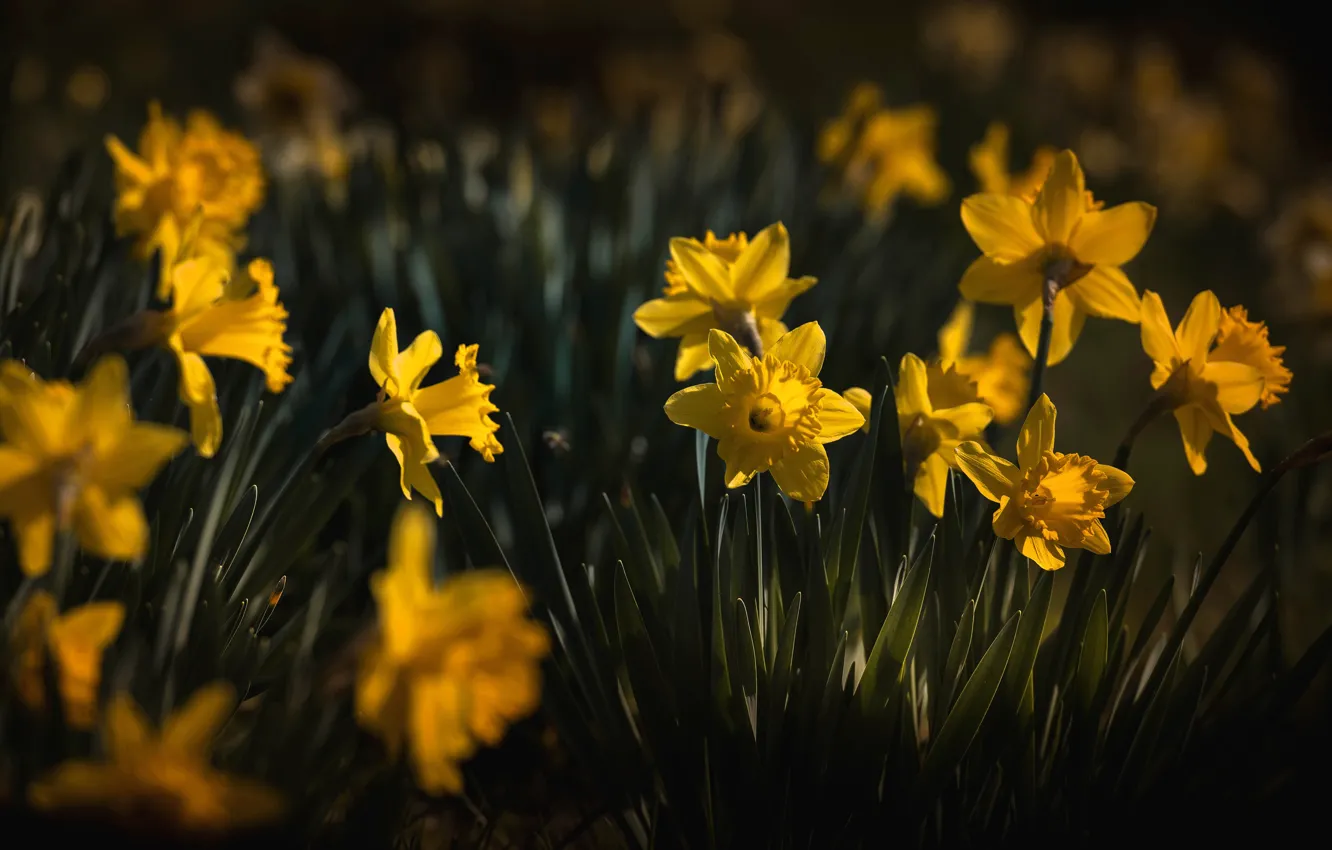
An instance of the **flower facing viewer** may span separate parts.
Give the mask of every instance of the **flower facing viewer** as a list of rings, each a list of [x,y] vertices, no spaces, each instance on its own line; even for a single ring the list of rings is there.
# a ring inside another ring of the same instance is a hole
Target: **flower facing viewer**
[[[962,221],[983,254],[966,270],[959,286],[963,297],[974,301],[1013,305],[1020,336],[1029,353],[1036,355],[1045,301],[1052,301],[1052,328],[1048,364],[1058,363],[1069,354],[1088,315],[1138,323],[1140,298],[1120,266],[1139,254],[1155,222],[1156,208],[1144,203],[1129,203],[1103,210],[1086,189],[1082,170],[1071,150],[1060,153],[1034,201],[998,192],[969,196],[962,204]]]
[[[827,345],[824,334],[817,322],[809,322],[782,336],[763,358],[753,357],[726,332],[711,330],[709,346],[716,369],[716,383],[694,385],[673,394],[664,405],[668,417],[677,424],[694,428],[718,440],[718,455],[726,462],[726,486],[733,488],[743,486],[757,474],[769,470],[780,489],[796,501],[816,501],[822,497],[829,481],[829,465],[825,445],[862,428],[864,416],[837,392],[823,388],[818,378]]]
[[[47,707],[44,674],[48,650],[54,660],[62,709],[66,723],[74,729],[90,730],[96,723],[98,690],[100,685],[103,653],[116,639],[124,622],[125,608],[119,601],[102,601],[89,603],[59,614],[54,596],[39,589],[28,600],[19,619],[15,641],[18,658],[16,673],[17,691],[24,704],[34,711],[40,711]]]
[[[709,331],[715,328],[726,331],[758,357],[788,330],[780,320],[793,299],[816,283],[813,277],[789,278],[790,249],[788,232],[780,222],[763,229],[751,241],[742,233],[720,241],[710,231],[703,242],[688,238],[672,238],[663,296],[641,305],[633,316],[638,327],[653,338],[681,337],[675,368],[675,379],[682,382],[697,372],[711,368],[709,353]]]
[[[120,357],[107,357],[96,363],[78,388],[63,381],[44,382],[15,360],[0,365],[0,488],[0,515],[9,519],[18,548],[20,565],[27,576],[43,575],[50,566],[54,537],[58,529],[72,528],[82,548],[103,558],[128,560],[142,556],[148,544],[148,523],[136,494],[188,442],[188,435],[172,427],[134,421],[129,403],[127,367]]]
[[[935,518],[943,515],[948,469],[955,466],[954,449],[965,440],[979,440],[993,416],[991,409],[978,401],[975,385],[952,369],[936,365],[926,366],[915,354],[906,354],[900,363],[895,395],[904,463],[915,493]]]
[[[395,759],[406,743],[418,785],[429,794],[458,793],[464,786],[460,766],[480,745],[498,745],[510,724],[534,711],[540,700],[540,659],[549,652],[549,640],[543,627],[527,617],[527,601],[510,574],[497,570],[476,570],[452,576],[437,586],[432,576],[434,523],[426,511],[404,504],[395,517],[391,533],[388,568],[370,577],[378,614],[378,633],[360,658],[354,707],[360,724],[381,738]]]
[[[1065,565],[1065,548],[1086,549],[1098,554],[1108,554],[1112,547],[1101,520],[1107,508],[1126,497],[1135,483],[1125,472],[1081,455],[1054,451],[1056,409],[1047,396],[1043,394],[1028,414],[1017,440],[1017,467],[976,442],[961,443],[955,452],[960,469],[970,478],[984,497],[999,504],[992,518],[996,536],[1014,541],[1020,551],[1044,570],[1057,570]]]

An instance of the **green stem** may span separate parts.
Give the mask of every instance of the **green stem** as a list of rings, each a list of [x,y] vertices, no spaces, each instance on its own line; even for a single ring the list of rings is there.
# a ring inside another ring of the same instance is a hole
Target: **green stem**
[[[1116,452],[1112,466],[1126,472],[1130,455],[1134,444],[1137,438],[1146,427],[1159,416],[1173,409],[1177,406],[1173,396],[1165,393],[1158,393],[1149,403],[1131,427]]]
[[[1042,394],[1043,380],[1049,356],[1053,325],[1053,313],[1054,301],[1060,287],[1058,280],[1051,278],[1044,281],[1042,297],[1042,314],[1037,348],[1027,408],[1030,411]]]

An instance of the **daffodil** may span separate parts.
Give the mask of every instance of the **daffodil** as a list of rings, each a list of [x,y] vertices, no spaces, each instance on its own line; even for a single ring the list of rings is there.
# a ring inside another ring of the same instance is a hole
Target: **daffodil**
[[[172,217],[181,227],[200,209],[204,218],[200,237],[222,256],[244,245],[239,232],[263,200],[265,187],[258,152],[244,137],[223,129],[214,117],[203,111],[191,112],[184,128],[175,120],[164,116],[156,101],[149,106],[149,120],[140,137],[137,154],[129,150],[119,139],[109,135],[105,142],[116,167],[117,198],[115,208],[117,233],[137,235],[137,252],[145,258],[153,249],[152,237],[163,220]]]
[[[437,586],[432,576],[435,528],[428,512],[407,505],[400,508],[391,529],[388,568],[371,576],[371,588],[376,602],[378,626],[375,637],[360,656],[355,698],[357,722],[384,740],[394,759],[407,744],[418,785],[430,794],[462,791],[461,765],[480,745],[498,745],[510,724],[534,711],[540,700],[540,660],[549,652],[549,639],[543,627],[527,617],[528,604],[521,589],[509,574],[498,570],[475,570],[452,576]]]
[[[1051,170],[1055,157],[1055,151],[1047,147],[1038,147],[1033,154],[1029,168],[1021,174],[1011,174],[1009,168],[1009,129],[1004,123],[994,122],[988,126],[982,141],[972,146],[969,152],[969,165],[973,174],[977,178],[982,193],[1011,195],[1033,202]]]
[[[913,490],[933,516],[939,517],[943,515],[948,469],[957,465],[953,451],[963,441],[979,439],[994,415],[989,407],[979,402],[974,384],[951,368],[934,365],[928,366],[915,355],[909,353],[901,360],[895,394],[902,451],[907,474],[913,482]]]
[[[46,704],[44,673],[48,647],[55,664],[65,722],[73,728],[84,730],[93,728],[97,717],[97,699],[100,685],[103,653],[119,634],[125,615],[124,605],[117,601],[90,602],[59,615],[54,597],[46,591],[38,590],[32,594],[20,615],[15,642],[18,651],[17,690],[24,703],[33,710],[42,710]]]
[[[121,357],[107,357],[96,363],[79,387],[61,381],[43,382],[16,360],[0,365],[0,498],[0,515],[8,518],[18,545],[20,567],[30,577],[44,574],[50,566],[54,537],[58,529],[72,528],[82,548],[103,558],[128,560],[142,556],[148,544],[148,524],[135,492],[147,484],[162,466],[186,444],[188,436],[175,428],[134,421],[129,403],[127,367]]]
[[[681,337],[675,368],[675,380],[682,381],[699,371],[711,368],[707,334],[714,328],[726,331],[758,357],[788,331],[781,318],[794,298],[817,283],[814,277],[789,278],[790,248],[788,232],[780,222],[763,229],[750,241],[743,232],[719,241],[710,231],[703,242],[689,238],[672,238],[663,296],[642,304],[633,315],[637,326],[653,338]]]
[[[1057,155],[1052,170],[1033,202],[1007,194],[989,193],[974,195],[962,202],[962,222],[984,254],[967,269],[959,285],[963,297],[974,301],[1013,305],[1021,339],[1032,356],[1036,355],[1045,303],[1051,302],[1052,326],[1048,364],[1058,363],[1068,355],[1088,315],[1139,322],[1139,297],[1120,267],[1140,252],[1155,222],[1156,208],[1143,203],[1128,203],[1103,210],[1086,189],[1082,170],[1071,150]]]
[[[1204,474],[1208,465],[1204,454],[1214,432],[1232,440],[1239,447],[1254,470],[1260,472],[1260,466],[1250,449],[1247,438],[1236,427],[1231,417],[1246,412],[1259,403],[1267,387],[1263,372],[1255,365],[1240,359],[1221,359],[1214,356],[1213,342],[1217,339],[1222,313],[1218,300],[1211,291],[1204,291],[1195,296],[1184,318],[1172,332],[1160,295],[1147,290],[1142,299],[1142,341],[1144,349],[1155,364],[1151,379],[1152,386],[1167,393],[1173,406],[1190,466],[1196,475]],[[1232,337],[1229,353],[1234,357],[1248,357],[1249,349]]]
[[[880,110],[867,119],[844,171],[855,185],[860,186],[862,202],[866,210],[875,214],[884,214],[899,195],[906,195],[922,205],[937,205],[949,195],[951,185],[947,175],[938,164],[935,157],[936,111],[929,106],[915,106],[897,110]]]
[[[995,421],[1005,425],[1015,421],[1024,412],[1029,389],[1032,360],[1016,336],[1009,333],[1001,333],[994,338],[987,353],[982,355],[967,355],[974,317],[974,305],[962,300],[937,335],[941,366],[954,368],[956,372],[975,383],[979,399],[993,410]]]
[[[1014,541],[1020,551],[1044,570],[1057,570],[1065,565],[1065,548],[1086,549],[1097,554],[1108,554],[1112,548],[1102,521],[1106,509],[1126,497],[1135,483],[1127,473],[1085,456],[1054,451],[1056,408],[1044,394],[1031,409],[1023,425],[1017,443],[1018,466],[990,452],[978,442],[964,442],[954,450],[959,467],[970,478],[984,497],[999,504],[992,518],[996,536]]]
[[[156,828],[195,834],[217,834],[228,829],[266,823],[281,815],[282,803],[276,792],[262,785],[233,777],[213,768],[209,762],[213,739],[231,714],[237,699],[231,686],[222,681],[196,691],[187,703],[165,721],[159,735],[153,731],[137,704],[126,694],[115,695],[108,708],[105,731],[106,761],[71,760],[60,764],[29,788],[29,801],[39,810],[96,813],[140,826],[146,817]]]
[[[1250,321],[1244,306],[1235,306],[1221,312],[1215,348],[1207,355],[1210,362],[1234,362],[1250,365],[1260,372],[1263,383],[1260,398],[1261,408],[1266,409],[1281,401],[1280,396],[1288,391],[1293,375],[1281,360],[1286,346],[1274,346],[1270,343],[1268,329],[1264,323]]]
[[[859,430],[865,417],[839,394],[823,387],[818,379],[826,350],[826,337],[816,321],[799,326],[779,339],[762,358],[753,357],[730,335],[717,329],[710,332],[709,349],[716,368],[716,383],[698,384],[674,393],[665,404],[666,415],[677,424],[694,428],[718,440],[718,455],[726,462],[725,481],[729,488],[741,487],[759,473],[770,471],[779,488],[795,501],[816,501],[822,497],[829,481],[829,463],[824,445]]]
[[[400,483],[404,496],[410,499],[413,488],[432,501],[438,514],[442,515],[442,496],[426,465],[440,456],[431,437],[447,435],[469,437],[470,445],[489,463],[504,450],[495,435],[500,425],[489,416],[499,409],[489,401],[494,386],[480,381],[477,359],[478,345],[459,345],[454,358],[460,374],[436,385],[420,387],[427,373],[442,355],[442,345],[435,331],[421,332],[408,348],[399,352],[395,314],[391,308],[384,309],[376,328],[369,357],[369,369],[380,389],[378,401],[369,408],[372,428],[385,432],[387,444],[401,466]]]

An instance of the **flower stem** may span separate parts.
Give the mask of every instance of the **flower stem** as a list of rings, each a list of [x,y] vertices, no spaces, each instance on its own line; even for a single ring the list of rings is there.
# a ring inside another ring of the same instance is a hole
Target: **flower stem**
[[[1174,409],[1177,403],[1171,394],[1163,393],[1157,393],[1145,408],[1130,428],[1117,450],[1112,465],[1125,472],[1135,440],[1147,426],[1158,417],[1168,411]]]
[[[1038,342],[1027,407],[1029,411],[1041,396],[1043,389],[1043,379],[1049,355],[1053,326],[1053,310],[1055,298],[1060,288],[1059,282],[1053,278],[1049,278],[1044,283],[1042,297],[1042,312]]]

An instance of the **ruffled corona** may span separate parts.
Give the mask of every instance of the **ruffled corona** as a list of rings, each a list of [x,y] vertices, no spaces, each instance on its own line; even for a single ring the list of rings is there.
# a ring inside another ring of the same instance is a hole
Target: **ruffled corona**
[[[899,421],[899,431],[906,473],[913,482],[913,490],[934,517],[941,517],[943,513],[948,469],[957,466],[953,451],[963,441],[979,439],[994,415],[989,407],[978,401],[975,384],[951,368],[944,368],[936,364],[928,366],[914,354],[906,354],[900,363],[895,398]]]
[[[1288,391],[1293,374],[1282,362],[1285,346],[1274,346],[1270,343],[1268,329],[1264,323],[1250,321],[1244,307],[1236,306],[1221,312],[1215,348],[1207,355],[1210,361],[1229,361],[1252,366],[1262,375],[1263,385],[1260,398],[1261,406],[1266,409],[1281,401],[1280,396]]]

